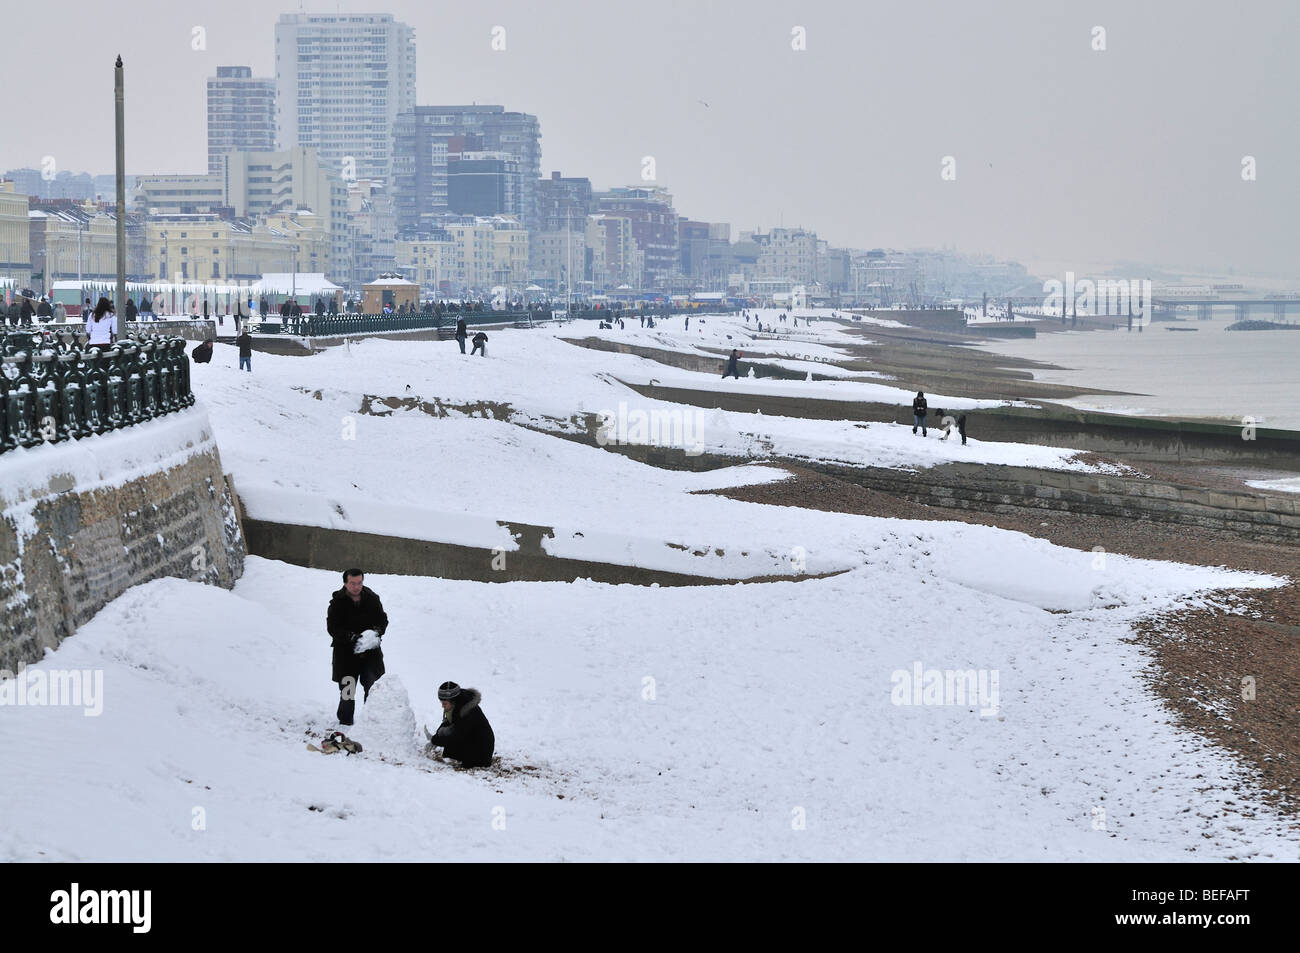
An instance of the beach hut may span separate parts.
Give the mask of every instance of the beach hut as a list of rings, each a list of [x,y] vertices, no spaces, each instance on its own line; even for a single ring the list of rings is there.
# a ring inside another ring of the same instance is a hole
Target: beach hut
[[[419,309],[419,285],[406,279],[398,273],[383,273],[374,281],[363,286],[362,301],[363,314],[381,314],[387,305],[394,313],[404,304],[411,310]]]

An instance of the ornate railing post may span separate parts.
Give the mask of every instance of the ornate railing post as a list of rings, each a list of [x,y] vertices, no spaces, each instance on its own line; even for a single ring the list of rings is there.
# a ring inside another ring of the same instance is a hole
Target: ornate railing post
[[[126,384],[127,403],[125,408],[127,425],[133,425],[146,419],[143,404],[143,379],[140,361],[141,349],[139,345],[132,342],[119,344],[120,360],[123,365],[123,374]]]

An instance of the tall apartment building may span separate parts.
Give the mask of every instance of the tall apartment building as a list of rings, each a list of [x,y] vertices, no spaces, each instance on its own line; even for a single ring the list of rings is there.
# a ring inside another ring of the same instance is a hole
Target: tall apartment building
[[[540,125],[535,115],[507,111],[501,105],[417,106],[396,117],[393,141],[393,193],[399,232],[410,234],[426,232],[435,227],[437,217],[449,213],[448,156],[471,148],[488,152],[507,153],[517,158],[519,166],[519,216],[522,223],[532,227],[537,215],[537,184],[540,174]],[[472,139],[472,143],[461,143],[461,137]]]
[[[271,78],[254,78],[250,66],[222,66],[207,82],[208,173],[221,172],[223,155],[235,151],[255,151],[267,152],[275,150],[275,80]]]
[[[631,224],[631,234],[644,260],[641,287],[647,290],[665,286],[669,279],[680,275],[678,216],[673,208],[671,194],[663,187],[627,187],[608,190],[597,194],[596,199],[600,212],[610,216],[628,219]]]
[[[448,156],[447,171],[448,209],[455,214],[469,214],[482,216],[511,215],[522,220],[521,198],[522,188],[519,159],[515,156],[506,152],[466,151]]]
[[[568,228],[585,227],[586,216],[597,211],[590,179],[583,177],[563,177],[559,171],[552,171],[550,179],[540,179],[537,185],[537,218],[534,224],[541,231],[562,231]]]
[[[391,182],[394,123],[399,114],[415,107],[416,54],[413,29],[388,14],[295,14],[282,14],[275,30],[276,141],[279,151],[300,146],[317,149],[321,162],[342,172],[349,178],[365,178]]]

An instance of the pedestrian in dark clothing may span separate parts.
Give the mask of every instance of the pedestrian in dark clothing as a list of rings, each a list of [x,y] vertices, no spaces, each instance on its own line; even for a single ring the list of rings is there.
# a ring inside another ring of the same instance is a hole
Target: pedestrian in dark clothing
[[[738,361],[743,355],[737,350],[733,349],[730,356],[725,370],[721,379],[725,379],[730,375],[739,380]]]
[[[471,356],[476,353],[481,353],[482,356],[486,357],[486,350],[485,346],[489,337],[484,332],[480,331],[473,338],[473,347],[471,352]]]
[[[213,342],[209,340],[196,345],[192,352],[192,358],[195,363],[210,363],[213,352]]]
[[[284,300],[279,310],[281,317],[287,317],[291,315],[289,299]]]
[[[465,343],[467,336],[467,327],[464,318],[458,318],[456,326],[455,336],[459,344],[461,353],[465,354]]]
[[[246,329],[236,338],[234,343],[239,347],[239,368],[242,370],[248,370],[251,374],[251,368],[252,338]]]
[[[967,438],[966,429],[967,415],[963,414],[958,418],[957,423],[958,431],[961,437],[961,444],[965,447]]]
[[[29,298],[24,296],[21,298],[20,319],[22,324],[26,324],[30,323],[35,313],[34,309]]]
[[[269,302],[265,295],[260,297],[258,310],[259,316],[264,320],[269,312]]]
[[[912,406],[914,417],[913,433],[916,434],[917,426],[921,428],[923,436],[927,436],[926,425],[926,420],[928,412],[927,402],[922,392],[918,391],[917,395],[913,402]]]
[[[135,321],[139,313],[137,307],[132,298],[128,298],[125,308],[125,318],[127,322]]]
[[[482,699],[479,691],[472,688],[462,688],[449,680],[439,687],[438,694],[444,713],[443,723],[430,738],[430,747],[442,747],[444,757],[460,761],[463,767],[487,767],[491,765],[495,746],[494,732],[480,705]]]
[[[46,298],[42,297],[36,311],[36,315],[40,319],[42,323],[48,323],[53,317],[53,310],[50,304]]]
[[[10,325],[17,326],[22,321],[22,306],[19,300],[15,298],[8,307],[7,316]]]
[[[359,569],[349,569],[343,573],[344,587],[332,594],[327,614],[327,627],[333,650],[331,679],[340,687],[340,699],[337,715],[340,725],[352,726],[355,708],[355,689],[358,682],[362,685],[364,703],[372,686],[385,672],[381,644],[381,640],[389,622],[380,599],[372,590],[364,586],[364,573]]]
[[[209,318],[209,303],[205,296],[203,303],[203,317],[205,320]]]

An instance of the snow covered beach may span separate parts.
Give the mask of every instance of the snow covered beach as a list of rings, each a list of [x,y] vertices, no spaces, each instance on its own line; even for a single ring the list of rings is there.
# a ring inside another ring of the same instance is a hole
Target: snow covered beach
[[[342,849],[369,859],[667,860],[672,859],[1073,860],[1296,859],[1298,840],[1285,819],[1261,804],[1249,819],[1225,811],[1246,773],[1227,753],[1178,728],[1138,676],[1151,660],[1128,636],[1138,616],[1211,598],[1217,590],[1278,586],[1277,577],[1074,550],[992,527],[857,516],[740,502],[698,491],[774,480],[780,473],[747,464],[762,455],[917,468],[955,459],[1086,469],[1068,450],[914,437],[908,428],[703,411],[692,434],[708,452],[734,456],[737,466],[703,473],[663,470],[536,430],[572,431],[574,416],[629,410],[695,413],[639,396],[618,381],[755,389],[845,400],[910,402],[912,394],[871,376],[822,381],[728,380],[568,344],[572,327],[492,332],[488,359],[462,357],[454,342],[361,341],[307,359],[255,354],[253,374],[238,373],[233,349],[222,348],[194,385],[250,517],[454,541],[511,551],[499,519],[554,527],[553,552],[709,575],[841,574],[748,585],[658,588],[590,583],[478,583],[417,576],[367,576],[393,621],[384,643],[389,671],[357,718],[363,756],[322,758],[303,744],[327,729],[338,691],[329,681],[324,609],[339,575],[251,557],[234,592],[166,579],[127,592],[34,669],[103,671],[102,713],[39,705],[0,707],[0,741],[15,763],[0,783],[7,818],[0,847],[4,860],[323,859]],[[480,689],[497,734],[501,769],[462,773],[422,758],[420,725],[437,723],[436,685],[447,678]],[[796,363],[834,355],[847,339],[840,326],[818,321],[783,340],[751,339],[739,319],[708,317],[703,327],[626,328],[625,338],[675,350],[734,347]],[[438,416],[403,408],[381,417],[359,412],[365,394],[510,410]],[[960,398],[931,395],[931,407],[961,407]]]

